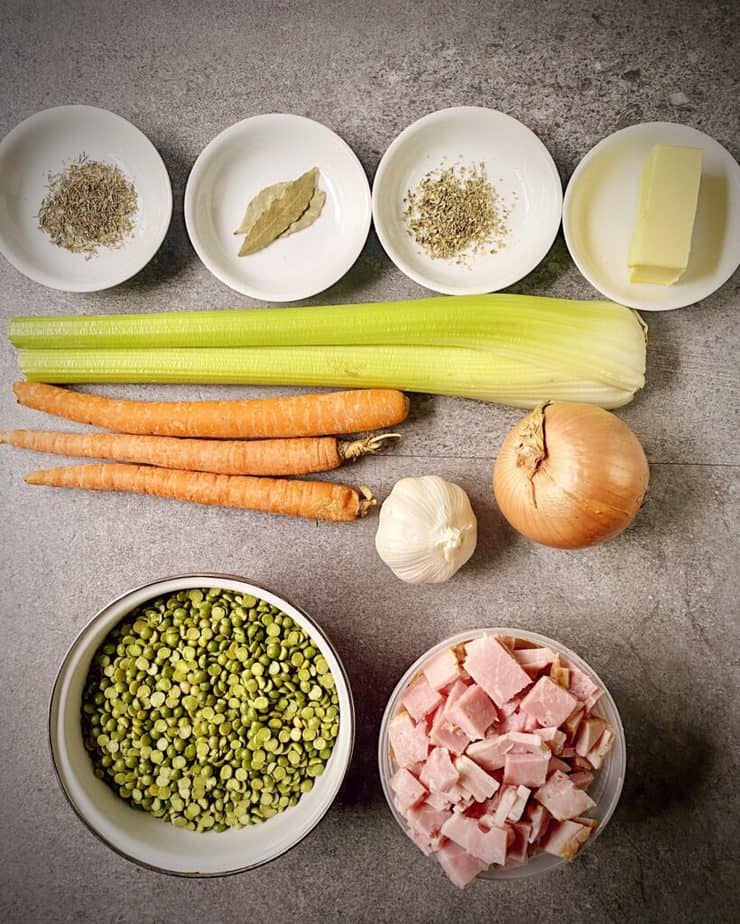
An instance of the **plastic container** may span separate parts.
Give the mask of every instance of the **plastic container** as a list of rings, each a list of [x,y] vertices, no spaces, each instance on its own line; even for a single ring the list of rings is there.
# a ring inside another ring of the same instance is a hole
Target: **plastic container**
[[[144,585],[119,597],[95,615],[73,643],[63,661],[53,689],[49,714],[49,735],[53,762],[61,787],[76,814],[97,837],[122,856],[142,866],[164,873],[194,877],[223,876],[252,869],[278,857],[302,840],[319,823],[335,799],[350,764],[355,738],[355,712],[348,678],[340,660],[328,638],[310,616],[280,596],[240,578],[229,575],[202,573],[182,575]],[[217,588],[250,594],[280,608],[308,633],[328,664],[335,679],[339,702],[339,733],[324,772],[315,781],[313,789],[296,804],[259,825],[221,832],[192,832],[178,828],[146,812],[134,809],[94,774],[92,762],[84,746],[81,725],[81,697],[93,655],[110,630],[140,604],[161,596],[192,588]]]
[[[410,683],[416,678],[427,661],[443,649],[453,647],[487,634],[517,637],[544,646],[548,646],[570,660],[605,691],[592,711],[607,720],[616,733],[616,740],[588,792],[597,804],[589,815],[599,821],[598,827],[582,849],[587,849],[604,830],[616,807],[622,791],[626,769],[626,741],[623,727],[617,707],[608,690],[593,669],[575,653],[556,641],[533,632],[507,627],[498,627],[467,631],[451,637],[439,643],[415,661],[402,677],[390,697],[381,722],[378,756],[381,781],[385,797],[393,816],[406,834],[407,828],[406,821],[395,806],[389,780],[395,769],[391,756],[388,729],[389,722],[399,709],[401,697]],[[523,866],[491,869],[480,874],[480,878],[496,880],[513,880],[538,876],[571,862],[540,851]]]

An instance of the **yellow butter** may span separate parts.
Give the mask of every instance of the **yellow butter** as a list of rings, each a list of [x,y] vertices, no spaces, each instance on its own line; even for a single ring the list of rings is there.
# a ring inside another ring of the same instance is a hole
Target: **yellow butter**
[[[674,283],[681,277],[688,264],[701,175],[702,149],[680,146],[657,145],[652,148],[644,167],[639,190],[637,218],[628,259],[630,281],[666,285]]]

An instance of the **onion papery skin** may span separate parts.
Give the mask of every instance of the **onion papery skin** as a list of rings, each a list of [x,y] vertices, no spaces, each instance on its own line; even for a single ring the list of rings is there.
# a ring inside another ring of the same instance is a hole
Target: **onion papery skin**
[[[591,546],[618,535],[633,521],[643,502],[649,483],[649,466],[642,446],[630,427],[613,414],[595,406],[583,404],[552,403],[537,408],[515,425],[505,438],[494,467],[493,488],[497,503],[503,515],[516,530],[534,542],[562,549],[576,549]]]

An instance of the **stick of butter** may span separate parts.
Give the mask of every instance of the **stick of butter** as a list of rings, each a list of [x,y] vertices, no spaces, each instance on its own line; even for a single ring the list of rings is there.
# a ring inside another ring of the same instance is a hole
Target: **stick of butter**
[[[648,157],[641,177],[636,224],[631,245],[628,262],[631,282],[671,285],[680,278],[688,264],[701,175],[702,149],[692,147],[659,145],[653,147]]]

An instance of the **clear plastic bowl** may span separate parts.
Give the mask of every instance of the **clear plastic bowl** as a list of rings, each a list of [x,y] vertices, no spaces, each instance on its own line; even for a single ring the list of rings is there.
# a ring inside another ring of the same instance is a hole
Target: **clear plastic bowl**
[[[597,804],[589,815],[598,820],[599,825],[584,846],[584,851],[603,832],[617,805],[622,791],[626,769],[626,742],[623,725],[616,705],[607,688],[592,668],[575,653],[556,641],[536,633],[509,627],[498,627],[466,631],[440,642],[415,661],[401,678],[390,697],[381,722],[378,755],[380,776],[384,794],[392,814],[406,835],[408,826],[395,805],[389,782],[395,768],[391,756],[388,730],[389,722],[399,709],[401,697],[410,683],[417,677],[426,662],[443,649],[460,645],[486,634],[517,637],[550,648],[566,657],[586,674],[605,691],[592,711],[607,720],[616,733],[616,740],[588,792]],[[513,880],[539,876],[570,862],[541,851],[522,866],[492,869],[482,873],[479,877],[495,880]]]

